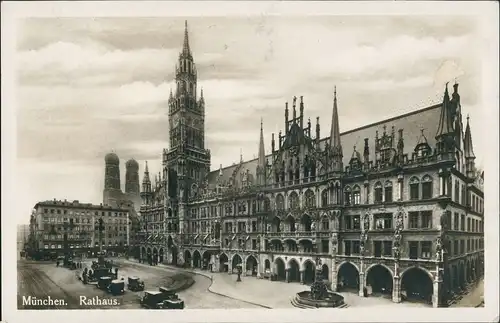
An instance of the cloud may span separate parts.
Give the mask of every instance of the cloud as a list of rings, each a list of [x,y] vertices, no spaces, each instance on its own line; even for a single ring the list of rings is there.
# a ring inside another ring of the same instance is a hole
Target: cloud
[[[481,82],[478,39],[474,20],[453,17],[367,17],[339,16],[291,17],[263,16],[259,17],[189,17],[190,44],[198,70],[198,92],[203,88],[206,105],[205,118],[206,148],[211,150],[212,169],[239,161],[241,150],[246,161],[258,153],[260,118],[264,117],[265,149],[270,151],[271,135],[283,129],[285,100],[291,104],[293,96],[304,96],[305,126],[311,118],[313,132],[319,116],[322,136],[329,135],[334,89],[337,85],[341,132],[425,107],[442,99],[444,82],[458,77],[464,112],[470,113],[473,138],[480,138]],[[142,175],[144,161],[148,160],[151,173],[161,170],[162,148],[168,148],[168,100],[170,89],[175,89],[175,67],[182,44],[184,17],[173,18],[77,18],[25,20],[19,34],[17,65],[19,85],[17,91],[17,154],[22,163],[19,172],[22,185],[31,185],[27,199],[31,202],[52,197],[87,200],[98,204],[102,198],[103,158],[112,149],[124,160],[134,158],[140,163]],[[487,147],[478,142],[475,151],[479,162]],[[46,190],[47,183],[58,183]]]

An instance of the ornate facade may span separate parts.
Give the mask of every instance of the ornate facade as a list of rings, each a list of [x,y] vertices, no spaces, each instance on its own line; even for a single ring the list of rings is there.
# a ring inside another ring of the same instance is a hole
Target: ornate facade
[[[169,126],[170,148],[163,151],[163,171],[152,186],[147,166],[143,179],[141,211],[144,237],[140,246],[141,258],[154,257],[161,262],[231,272],[240,265],[244,274],[308,283],[315,278],[315,259],[321,258],[323,277],[330,281],[332,290],[352,288],[362,296],[380,293],[392,293],[392,301],[399,302],[408,297],[420,297],[436,306],[444,305],[451,298],[453,293],[479,277],[483,273],[484,237],[482,174],[478,175],[475,166],[471,132],[468,120],[464,131],[458,86],[454,84],[451,98],[446,86],[442,103],[410,113],[343,133],[339,131],[338,99],[334,92],[329,138],[320,138],[320,123],[317,117],[315,127],[305,117],[305,98],[293,98],[292,105],[285,104],[283,131],[271,138],[271,154],[266,155],[262,121],[257,151],[258,158],[210,172],[210,151],[204,148],[205,103],[202,92],[197,97],[197,71],[189,45],[186,23],[184,42],[176,71],[176,89],[169,97]]]

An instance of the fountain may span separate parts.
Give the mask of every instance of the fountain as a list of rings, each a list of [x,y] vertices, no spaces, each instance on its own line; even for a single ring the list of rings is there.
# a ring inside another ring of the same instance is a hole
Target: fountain
[[[321,259],[317,257],[316,262],[316,271],[315,280],[311,286],[310,291],[303,291],[296,294],[294,298],[292,298],[291,302],[295,307],[307,309],[312,308],[340,308],[348,306],[344,302],[344,297],[337,293],[328,290],[327,284],[323,281]]]

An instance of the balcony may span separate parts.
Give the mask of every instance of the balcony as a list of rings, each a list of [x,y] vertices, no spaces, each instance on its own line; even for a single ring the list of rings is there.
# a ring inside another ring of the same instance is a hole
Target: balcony
[[[288,231],[283,232],[267,232],[266,237],[266,238],[273,239],[280,239],[280,240],[289,238],[296,239],[312,239],[316,238],[321,235],[316,232],[310,231]]]

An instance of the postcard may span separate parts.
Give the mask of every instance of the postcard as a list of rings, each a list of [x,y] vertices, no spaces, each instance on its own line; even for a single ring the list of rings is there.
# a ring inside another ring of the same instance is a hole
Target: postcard
[[[167,320],[175,322],[352,322],[491,321],[498,320],[498,6],[488,2],[169,2],[78,2],[2,3],[2,10],[2,288],[5,322],[70,320],[76,322],[100,321]]]

